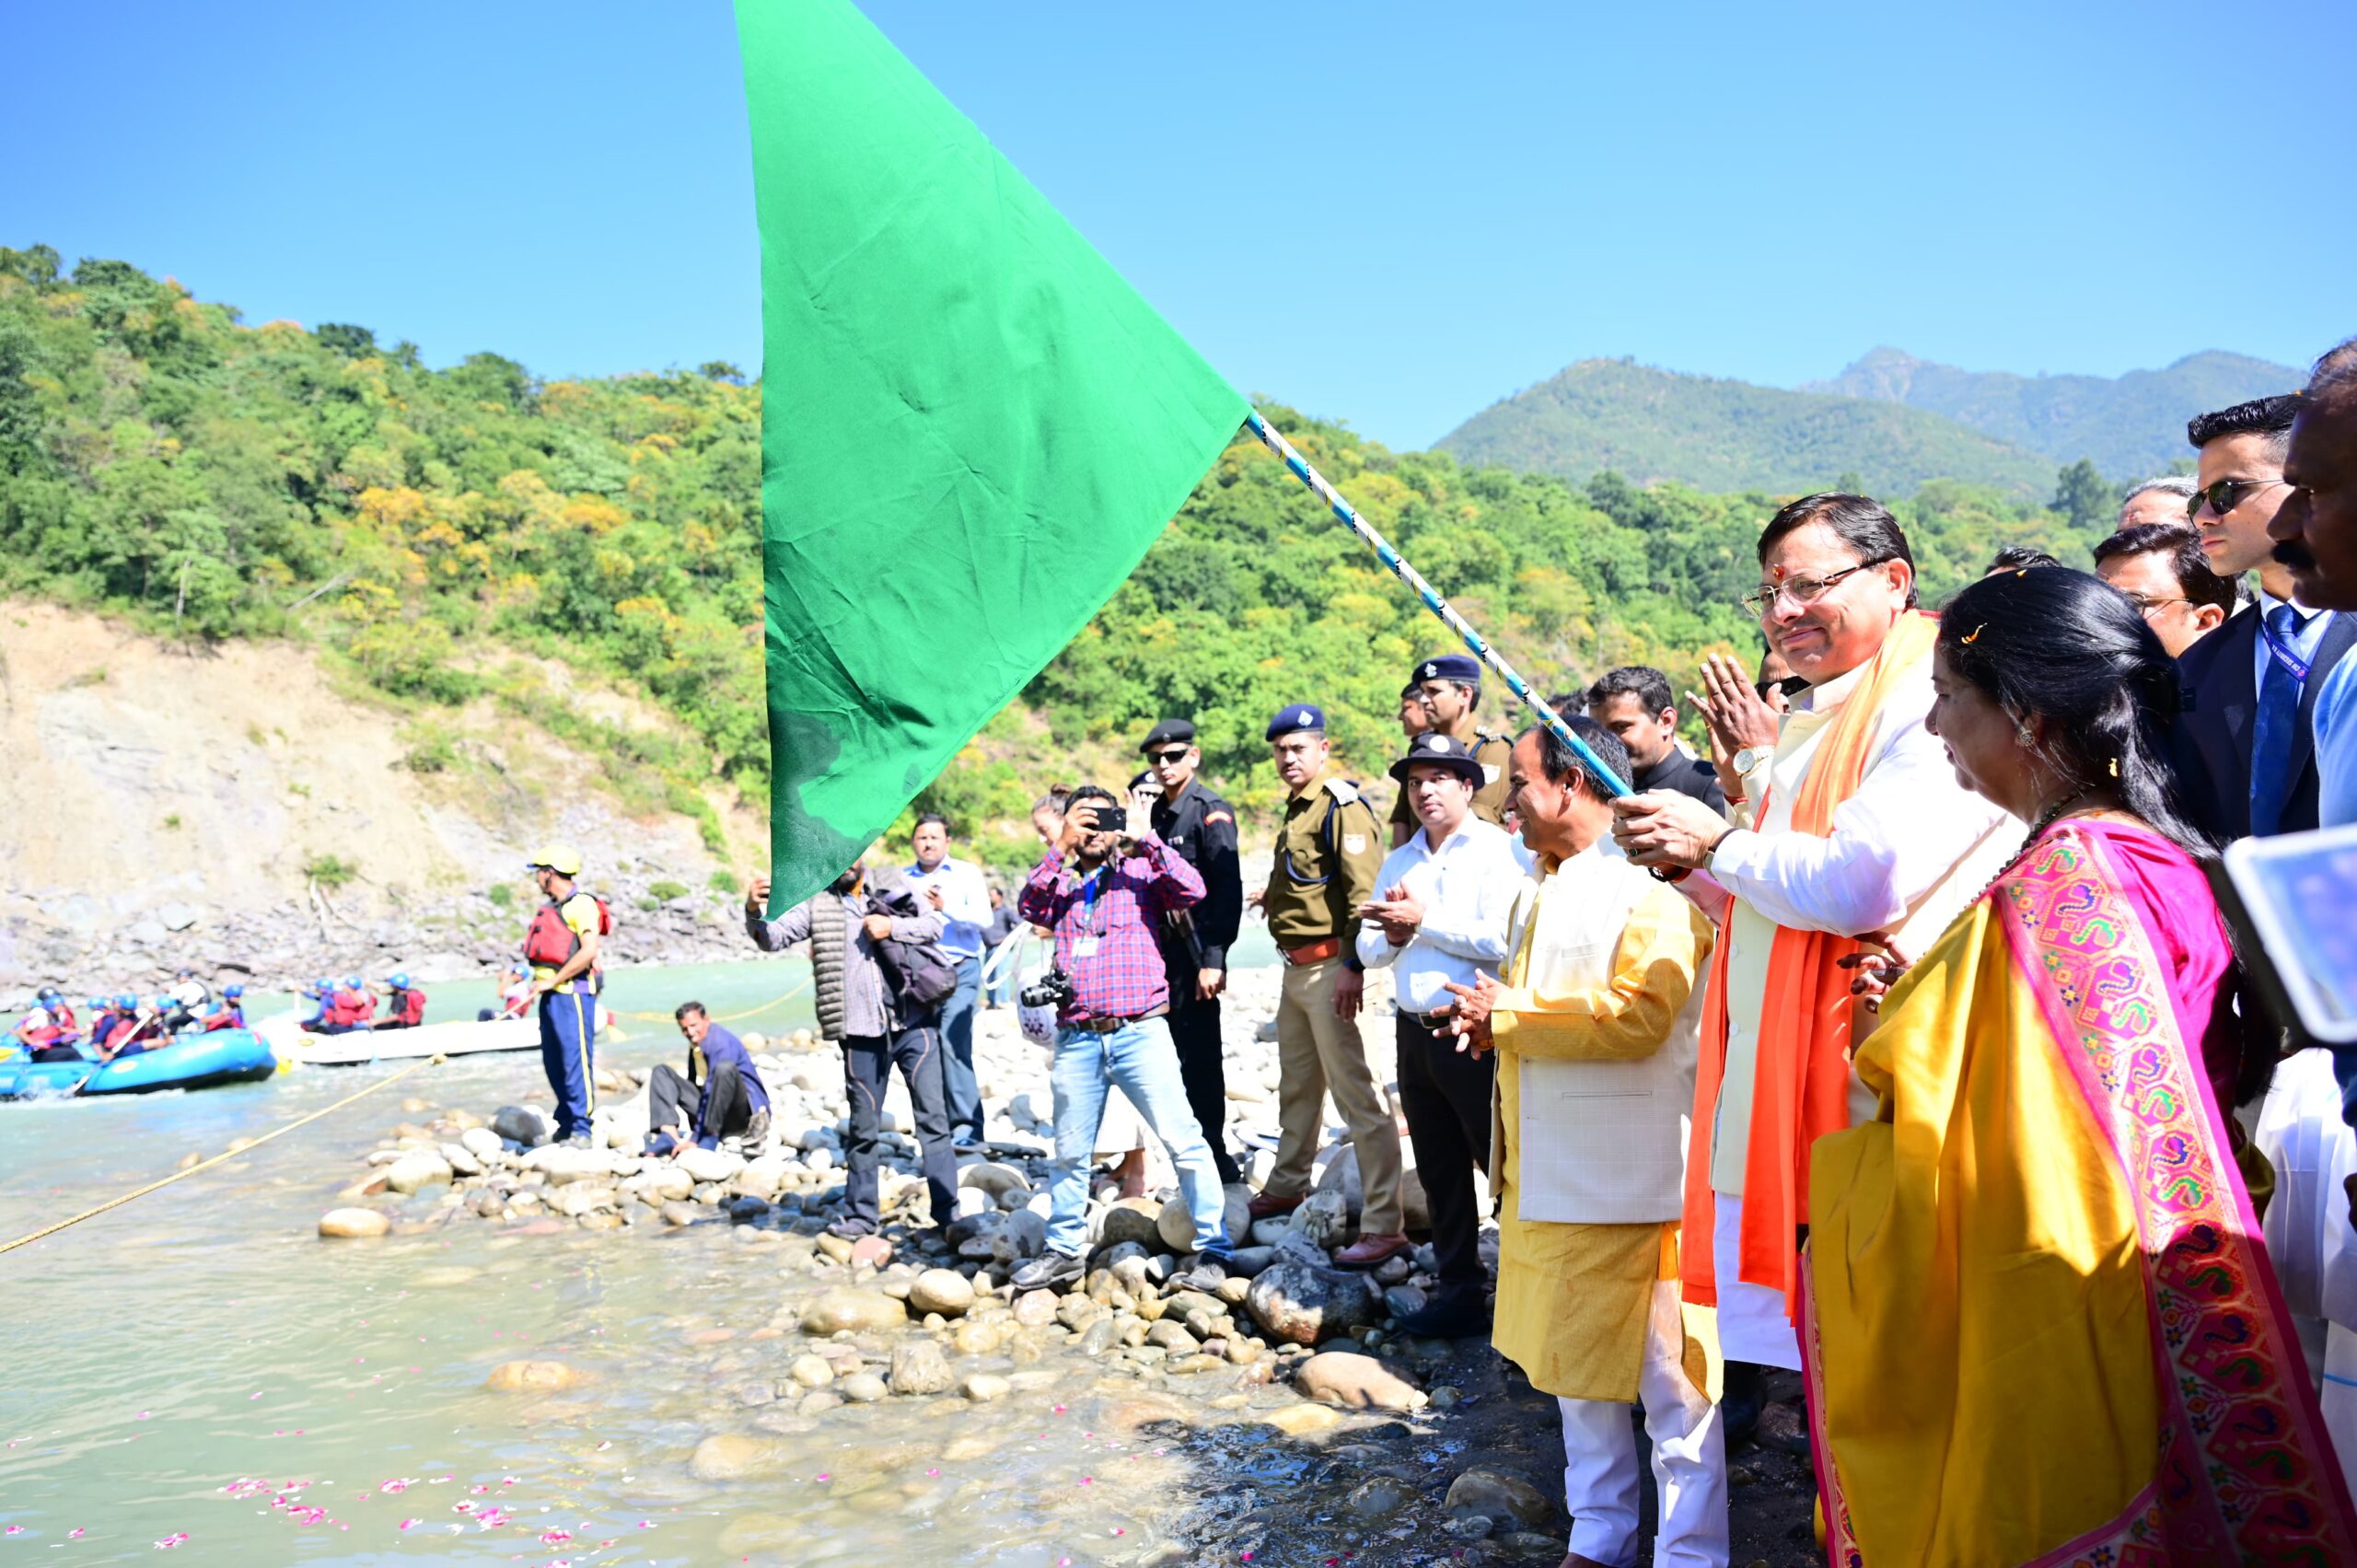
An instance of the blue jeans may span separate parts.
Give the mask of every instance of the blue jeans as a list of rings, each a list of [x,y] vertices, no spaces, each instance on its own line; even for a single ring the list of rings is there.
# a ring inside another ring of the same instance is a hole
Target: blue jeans
[[[1074,1256],[1087,1250],[1086,1209],[1089,1188],[1089,1168],[1109,1086],[1119,1086],[1168,1152],[1194,1221],[1193,1249],[1227,1249],[1224,1226],[1225,1195],[1208,1143],[1188,1100],[1174,1045],[1165,1017],[1153,1016],[1105,1034],[1061,1028],[1051,1070],[1056,1148],[1051,1168],[1051,1214],[1046,1229],[1049,1248]]]
[[[946,1049],[941,1063],[951,1135],[981,1139],[984,1128],[978,1077],[973,1067],[973,1028],[980,996],[981,960],[979,957],[960,958],[956,964],[957,989],[941,1004],[940,1028]]]

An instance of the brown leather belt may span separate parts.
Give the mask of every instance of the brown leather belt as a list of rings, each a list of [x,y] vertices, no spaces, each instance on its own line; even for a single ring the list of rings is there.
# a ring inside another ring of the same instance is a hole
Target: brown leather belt
[[[1402,1010],[1397,1015],[1413,1026],[1434,1032],[1447,1028],[1454,1016],[1447,1012],[1436,1012],[1422,1014]]]
[[[1281,948],[1281,952],[1287,965],[1301,966],[1322,961],[1338,956],[1343,949],[1340,936],[1333,936],[1291,948]]]
[[[1137,1016],[1093,1018],[1070,1022],[1060,1026],[1085,1032],[1109,1034],[1147,1018],[1164,1016],[1168,1011],[1166,1005]]]

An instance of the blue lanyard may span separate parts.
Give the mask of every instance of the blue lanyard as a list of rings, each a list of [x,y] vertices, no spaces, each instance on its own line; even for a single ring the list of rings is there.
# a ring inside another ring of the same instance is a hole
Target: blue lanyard
[[[1100,939],[1105,934],[1104,930],[1097,925],[1096,908],[1101,882],[1106,867],[1101,865],[1083,881],[1080,890],[1083,895],[1083,935]],[[1109,921],[1109,904],[1107,912]]]
[[[2262,614],[2259,619],[2258,629],[2271,656],[2291,676],[2296,685],[2305,686],[2311,670],[2309,662],[2300,657],[2291,646],[2282,641]]]

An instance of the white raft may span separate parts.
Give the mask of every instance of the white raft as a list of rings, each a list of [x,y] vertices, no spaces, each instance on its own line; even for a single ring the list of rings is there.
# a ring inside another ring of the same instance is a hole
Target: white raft
[[[382,1029],[323,1035],[306,1032],[294,1014],[282,1014],[261,1020],[253,1028],[283,1058],[306,1065],[357,1065],[377,1062],[419,1058],[438,1054],[453,1056],[540,1049],[539,1021],[532,1017],[448,1021],[402,1029]]]

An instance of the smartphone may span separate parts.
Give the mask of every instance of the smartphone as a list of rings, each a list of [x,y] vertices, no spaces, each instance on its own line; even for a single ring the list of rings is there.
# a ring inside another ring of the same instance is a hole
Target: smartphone
[[[2213,887],[2247,970],[2296,1045],[2348,1046],[2357,1042],[2357,928],[2329,912],[2357,904],[2357,825],[2235,842],[2210,873]]]
[[[1127,812],[1123,807],[1094,804],[1090,808],[1089,826],[1092,831],[1123,833],[1127,831]]]

